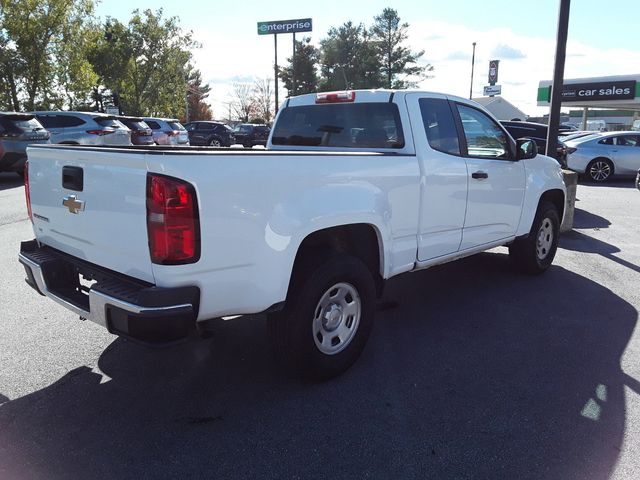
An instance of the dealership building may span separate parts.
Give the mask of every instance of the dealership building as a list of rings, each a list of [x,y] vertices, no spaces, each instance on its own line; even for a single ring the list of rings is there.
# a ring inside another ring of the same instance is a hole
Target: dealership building
[[[630,129],[634,121],[640,119],[640,74],[634,75],[611,76],[573,79],[567,79],[563,81],[562,104],[563,108],[574,107],[581,109],[569,111],[569,121],[584,130],[598,128],[587,128],[593,125],[602,125],[605,130],[626,130]],[[549,106],[551,97],[552,81],[541,81],[538,88],[537,101],[537,106]]]

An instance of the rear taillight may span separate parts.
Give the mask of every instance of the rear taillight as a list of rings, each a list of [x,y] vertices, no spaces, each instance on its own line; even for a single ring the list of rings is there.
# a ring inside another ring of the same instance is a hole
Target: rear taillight
[[[169,130],[164,132],[165,133],[169,136],[175,136],[179,135],[180,132],[177,130]]]
[[[88,130],[86,131],[89,135],[90,134],[101,136],[107,135],[115,132],[115,130],[113,129],[105,129],[101,130]]]
[[[149,173],[147,177],[147,220],[150,254],[153,263],[167,265],[171,265],[191,263],[198,261],[200,254],[200,236],[197,201],[195,190],[191,184],[174,178]]]
[[[355,91],[345,91],[341,92],[318,93],[316,96],[316,104],[329,103],[349,103],[355,101],[356,93]]]
[[[29,220],[33,222],[31,203],[30,197],[29,178],[29,170],[28,166],[30,162],[26,161],[24,167],[24,177],[25,197],[27,208]]]

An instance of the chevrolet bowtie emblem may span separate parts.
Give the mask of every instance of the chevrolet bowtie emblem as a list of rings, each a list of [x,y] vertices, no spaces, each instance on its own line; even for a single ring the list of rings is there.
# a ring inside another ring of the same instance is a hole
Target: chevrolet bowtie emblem
[[[62,203],[63,206],[67,207],[70,213],[76,214],[81,211],[84,211],[85,207],[85,202],[77,199],[76,195],[69,195],[64,197]]]

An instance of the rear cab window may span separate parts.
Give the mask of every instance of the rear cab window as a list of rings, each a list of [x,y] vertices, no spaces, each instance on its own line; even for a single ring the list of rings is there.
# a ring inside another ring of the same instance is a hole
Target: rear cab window
[[[308,105],[288,107],[281,112],[272,135],[271,144],[281,146],[300,146],[354,148],[399,149],[404,147],[405,141],[403,136],[398,108],[396,104],[387,102],[361,102],[363,103]]]

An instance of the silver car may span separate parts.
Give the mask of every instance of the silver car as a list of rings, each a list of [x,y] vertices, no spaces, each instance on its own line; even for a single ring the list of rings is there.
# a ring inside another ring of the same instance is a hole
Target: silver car
[[[189,138],[188,133],[184,126],[177,119],[173,119],[149,117],[144,117],[143,120],[152,130],[155,143],[158,145],[185,146],[189,146]]]
[[[32,112],[44,127],[51,132],[51,143],[60,144],[93,145],[113,145],[118,146],[131,145],[131,131],[113,116],[101,113],[66,111],[39,111]]]
[[[609,179],[612,175],[629,176],[635,175],[640,167],[640,132],[629,131],[625,132],[608,132],[567,141],[566,143],[570,148],[570,152],[568,159],[568,168],[582,174],[591,180],[597,182],[603,182]]]

